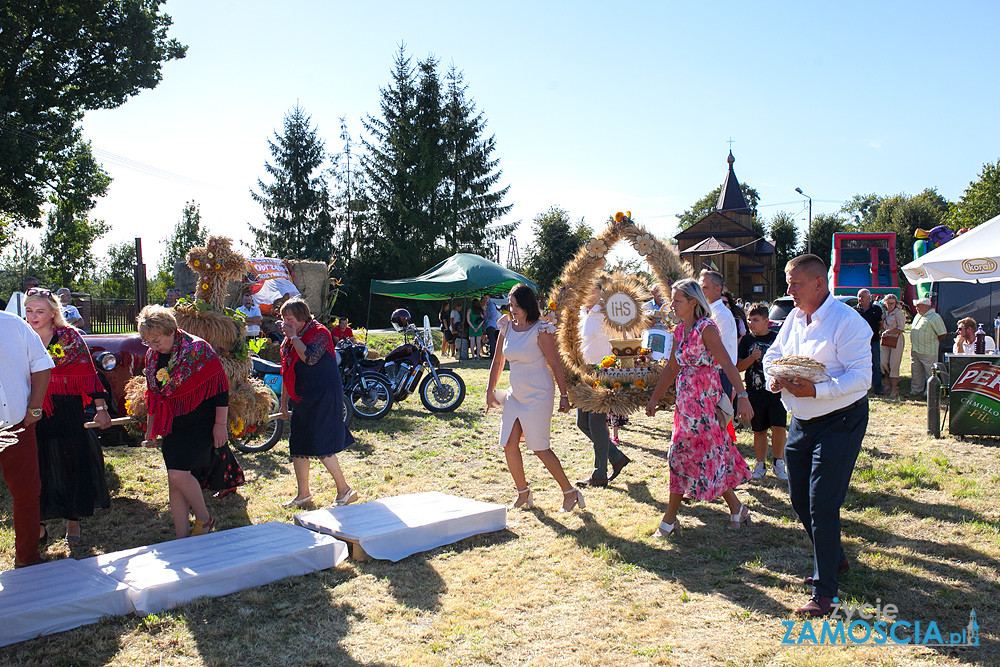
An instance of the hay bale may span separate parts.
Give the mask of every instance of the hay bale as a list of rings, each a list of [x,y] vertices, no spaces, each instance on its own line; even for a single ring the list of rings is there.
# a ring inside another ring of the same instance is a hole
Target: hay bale
[[[127,414],[137,421],[145,421],[147,414],[147,407],[145,401],[146,383],[145,376],[140,374],[131,378],[128,382],[125,387],[126,408]]]
[[[290,262],[294,277],[294,283],[301,293],[302,298],[306,300],[314,317],[318,317],[323,314],[325,305],[326,289],[329,279],[328,269],[326,263],[315,261],[301,261],[295,260]]]
[[[274,393],[261,383],[246,381],[230,388],[228,420],[232,432],[242,431],[248,426],[262,424],[269,413]],[[238,423],[242,423],[243,428],[236,427]]]
[[[225,355],[220,355],[221,362],[231,387],[247,379],[252,369],[252,359],[241,360],[228,354]]]
[[[208,342],[218,351],[229,350],[238,339],[245,335],[245,327],[223,313],[216,311],[199,312],[196,308],[190,307],[175,308],[175,316],[179,327],[185,331],[196,336]]]

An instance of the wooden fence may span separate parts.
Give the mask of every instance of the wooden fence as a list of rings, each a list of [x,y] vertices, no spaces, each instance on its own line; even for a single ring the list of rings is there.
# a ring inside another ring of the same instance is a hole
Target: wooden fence
[[[85,320],[85,328],[92,333],[97,334],[122,333],[133,333],[137,331],[136,324],[137,309],[134,299],[91,299],[89,303],[89,322],[81,307],[81,314]]]

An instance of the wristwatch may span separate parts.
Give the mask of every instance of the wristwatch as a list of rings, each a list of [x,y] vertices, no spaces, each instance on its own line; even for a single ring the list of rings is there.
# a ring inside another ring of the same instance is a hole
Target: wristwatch
[[[42,408],[29,408],[29,411],[31,416],[36,418],[40,418],[42,416],[43,412]]]
[[[746,398],[748,397],[748,393],[745,391],[744,391],[736,395],[736,397],[737,399],[742,398]]]

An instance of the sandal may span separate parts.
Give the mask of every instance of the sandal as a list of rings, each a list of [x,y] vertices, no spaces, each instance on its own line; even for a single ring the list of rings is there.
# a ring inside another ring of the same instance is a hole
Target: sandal
[[[350,488],[343,494],[337,495],[335,499],[335,506],[346,506],[356,501],[359,496],[356,490]]]
[[[214,529],[214,517],[210,517],[208,520],[204,522],[197,520],[194,521],[194,525],[190,533],[190,536],[194,536],[203,535],[212,532]]]
[[[288,501],[284,502],[281,506],[286,508],[297,507],[301,507],[308,504],[312,503],[313,498],[312,494],[308,496],[300,499],[294,498]]]
[[[532,491],[529,487],[523,490],[518,490],[518,496],[514,503],[508,506],[508,509],[516,509],[523,506],[526,509],[533,509],[534,507]]]
[[[564,496],[568,496],[574,493],[577,495],[573,499],[569,507],[564,506],[558,511],[561,513],[567,513],[572,511],[577,506],[581,509],[585,509],[585,500],[582,493],[579,489],[573,488],[563,492]]]
[[[678,537],[681,531],[679,522],[675,517],[675,521],[672,525],[661,522],[653,534],[653,537],[660,539],[666,539]],[[670,526],[669,529],[665,527]]]
[[[728,527],[729,530],[739,530],[750,526],[751,521],[750,510],[742,503],[739,515],[731,515],[730,525]],[[732,520],[732,516],[738,516],[737,520]]]

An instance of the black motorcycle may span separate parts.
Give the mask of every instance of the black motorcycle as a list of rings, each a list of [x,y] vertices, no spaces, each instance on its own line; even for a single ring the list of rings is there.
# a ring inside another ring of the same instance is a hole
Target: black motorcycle
[[[359,419],[368,420],[380,419],[388,414],[394,401],[394,389],[388,377],[378,371],[366,367],[365,360],[367,353],[367,346],[358,344],[346,344],[337,349],[340,359],[340,367],[345,393],[345,403],[351,406],[351,410]]]
[[[423,331],[408,323],[408,312],[405,319],[393,318],[393,326],[404,334],[404,344],[396,348],[382,360],[366,360],[361,363],[367,370],[378,371],[388,378],[392,388],[394,402],[405,400],[413,391],[418,391],[423,405],[432,412],[441,413],[453,411],[464,401],[466,390],[464,380],[454,371],[439,368],[439,359],[434,355],[429,320],[425,317]],[[412,342],[406,342],[408,336],[413,336]]]

